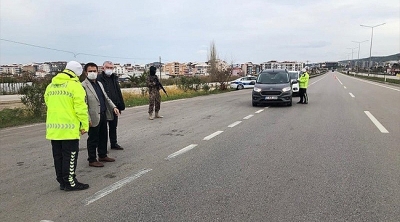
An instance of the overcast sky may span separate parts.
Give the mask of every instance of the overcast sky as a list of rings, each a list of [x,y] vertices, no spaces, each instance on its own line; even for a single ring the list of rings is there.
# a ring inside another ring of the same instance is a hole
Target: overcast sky
[[[358,44],[351,41],[370,40],[372,28],[360,27],[361,24],[371,26],[387,23],[374,29],[372,55],[379,56],[395,54],[400,52],[400,0],[216,0],[116,0],[112,1],[78,0],[0,0],[0,38],[5,40],[0,40],[0,64],[77,60],[84,63],[92,61],[100,64],[105,60],[122,63],[143,64],[158,61],[160,55],[163,62],[206,62],[209,53],[210,43],[214,41],[219,58],[231,63],[243,63],[247,62],[260,63],[272,60],[284,61],[317,62],[345,60],[352,57],[352,50],[346,48],[353,48],[353,59],[357,58]],[[71,53],[48,50],[4,41],[8,40],[74,52],[76,57]],[[370,41],[360,44],[360,58],[369,57]],[[78,53],[100,55],[105,57],[83,55]]]

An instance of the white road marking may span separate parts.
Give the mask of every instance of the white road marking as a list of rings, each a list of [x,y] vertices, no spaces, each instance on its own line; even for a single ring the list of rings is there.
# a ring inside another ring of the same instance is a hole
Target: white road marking
[[[209,136],[204,137],[203,140],[209,140],[218,135],[222,133],[224,131],[216,131],[218,132],[214,132],[214,133],[209,135]]]
[[[256,114],[263,112],[265,110],[263,109],[257,111],[254,113],[258,113]]]
[[[228,127],[232,127],[230,128],[234,127],[242,122],[243,121],[237,121],[233,123],[228,126]]]
[[[389,133],[383,125],[368,111],[364,111],[365,113],[376,126],[382,133]]]
[[[244,119],[249,119],[255,115],[249,115],[243,118]]]
[[[400,89],[390,87],[380,84],[373,82],[367,81],[362,79],[351,77],[359,81],[361,81],[369,84],[378,86],[393,90],[398,91],[400,92]]]
[[[351,97],[355,98],[353,97],[356,97],[351,93],[349,93]]]
[[[111,193],[116,190],[131,182],[136,179],[140,177],[146,173],[152,170],[153,169],[144,169],[139,172],[131,176],[125,178],[97,192],[92,196],[84,200],[85,205],[88,205]]]
[[[190,150],[196,147],[199,144],[192,144],[174,153],[169,155],[166,159],[167,160],[171,159]]]
[[[343,84],[337,76],[336,78],[339,82],[342,86]]]
[[[344,89],[347,89],[346,85],[345,87],[344,85]]]
[[[325,78],[327,77],[325,75],[324,77],[308,85],[310,86],[320,81]]]

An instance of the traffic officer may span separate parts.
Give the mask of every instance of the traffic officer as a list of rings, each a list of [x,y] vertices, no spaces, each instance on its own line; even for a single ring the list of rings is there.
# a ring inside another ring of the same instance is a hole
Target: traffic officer
[[[81,64],[75,61],[71,61],[67,63],[66,68],[55,76],[47,87],[44,95],[45,103],[47,107],[46,128],[46,139],[51,140],[52,150],[57,181],[60,183],[60,189],[67,191],[83,190],[89,188],[88,184],[78,182],[75,174],[77,163],[79,148],[79,143],[80,135],[84,134],[88,131],[89,125],[88,108],[85,101],[85,91],[80,82],[78,77],[82,74],[83,69]]]
[[[299,89],[300,101],[297,103],[302,104],[308,104],[308,99],[307,90],[309,79],[309,75],[306,68],[303,68],[302,71],[302,73],[300,77],[298,83],[299,81]]]

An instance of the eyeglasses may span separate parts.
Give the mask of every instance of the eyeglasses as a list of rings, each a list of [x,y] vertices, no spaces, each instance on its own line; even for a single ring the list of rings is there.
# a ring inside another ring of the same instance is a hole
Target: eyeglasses
[[[113,69],[113,67],[103,67],[106,69]]]

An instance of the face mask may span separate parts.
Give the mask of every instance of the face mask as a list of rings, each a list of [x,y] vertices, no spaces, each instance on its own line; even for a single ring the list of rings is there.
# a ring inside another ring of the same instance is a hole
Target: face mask
[[[105,72],[105,74],[109,76],[112,75],[113,70],[111,69],[106,69]]]
[[[97,77],[97,72],[88,72],[87,77],[87,78],[91,80],[95,80]]]

